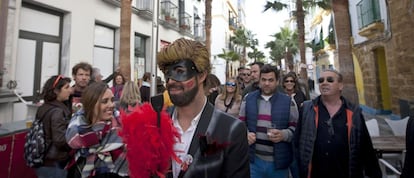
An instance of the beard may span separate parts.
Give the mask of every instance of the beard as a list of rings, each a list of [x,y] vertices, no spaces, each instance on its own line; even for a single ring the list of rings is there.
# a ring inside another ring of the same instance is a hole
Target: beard
[[[170,94],[170,91],[169,94],[171,100],[174,105],[179,107],[188,106],[195,97],[199,89],[199,86],[197,85],[196,84],[193,88],[188,91],[184,92],[181,94]],[[168,86],[168,88],[178,88],[183,89],[183,87],[184,86],[175,84],[173,85]]]

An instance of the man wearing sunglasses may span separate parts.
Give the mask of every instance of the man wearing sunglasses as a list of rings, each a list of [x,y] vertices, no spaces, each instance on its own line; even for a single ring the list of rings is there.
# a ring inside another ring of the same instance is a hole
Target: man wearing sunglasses
[[[356,106],[351,103],[341,95],[342,90],[344,86],[343,81],[343,77],[338,71],[329,69],[322,72],[318,81],[321,95],[311,101],[305,101],[303,107],[295,135],[295,147],[300,177],[312,177],[310,178],[325,177],[347,178],[351,177],[369,177],[374,178],[381,177],[381,173],[376,155],[360,107]]]
[[[208,102],[203,90],[207,76],[211,70],[210,57],[206,47],[199,42],[194,41],[181,38],[159,52],[157,56],[157,62],[160,69],[164,73],[166,80],[166,86],[172,102],[174,106],[172,113],[173,124],[181,136],[180,142],[175,143],[174,150],[181,161],[172,160],[172,170],[167,175],[167,177],[182,177],[186,178],[199,177],[213,178],[222,177],[230,177],[245,178],[249,177],[248,146],[247,135],[246,137],[247,130],[243,122],[214,108],[212,104]]]
[[[250,69],[242,66],[238,68],[238,78],[237,76],[238,83],[240,87],[240,94],[242,94],[242,92],[246,87],[247,86],[249,85],[251,80],[250,79]]]
[[[250,80],[251,80],[249,85],[245,87],[242,93],[242,95],[243,97],[250,92],[254,91],[261,88],[259,86],[260,73],[261,67],[265,64],[262,62],[255,62],[250,64]]]

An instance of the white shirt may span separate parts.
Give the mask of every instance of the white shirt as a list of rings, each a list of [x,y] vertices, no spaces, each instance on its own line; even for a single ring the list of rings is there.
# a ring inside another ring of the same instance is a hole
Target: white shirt
[[[175,109],[172,117],[174,126],[180,134],[181,136],[181,142],[176,141],[178,142],[174,145],[174,150],[179,159],[184,162],[186,160],[183,160],[187,155],[192,140],[203,110],[207,102],[206,98],[206,102],[203,107],[200,111],[191,122],[191,124],[189,128],[184,132],[179,123],[177,116],[176,110]],[[179,164],[174,160],[173,159],[172,166],[173,178],[177,178],[181,170],[181,165]]]

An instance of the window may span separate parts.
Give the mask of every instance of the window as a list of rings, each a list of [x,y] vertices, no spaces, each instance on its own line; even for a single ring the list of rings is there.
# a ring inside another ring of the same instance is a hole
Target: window
[[[59,67],[61,56],[61,46],[62,13],[57,12],[29,4],[23,3],[20,16],[19,31],[16,66],[18,66],[16,73],[17,88],[19,92],[21,92],[25,99],[31,101],[37,100],[42,87],[46,80],[53,75],[56,75],[60,73]]]
[[[381,20],[380,9],[378,0],[362,0],[357,4],[357,8],[358,24],[360,29],[361,29],[375,22],[377,22]]]
[[[134,75],[137,79],[142,77],[145,72],[146,60],[146,43],[147,37],[136,34],[134,40]]]
[[[105,77],[108,76],[113,73],[114,69],[114,49],[115,29],[105,26],[97,24],[95,26],[94,47],[93,66],[98,68],[101,70],[101,74]]]

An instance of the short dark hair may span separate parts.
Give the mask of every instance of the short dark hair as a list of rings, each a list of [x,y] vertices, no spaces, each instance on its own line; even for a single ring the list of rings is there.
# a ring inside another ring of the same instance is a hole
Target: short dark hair
[[[151,76],[151,73],[149,72],[145,72],[142,78],[143,81],[147,81],[150,80]]]
[[[260,69],[260,76],[263,73],[269,73],[273,72],[275,74],[276,80],[279,80],[279,73],[276,66],[273,66],[269,64],[265,64],[267,65],[263,65]]]
[[[81,62],[77,64],[72,68],[72,75],[76,75],[79,69],[82,69],[86,71],[90,71],[89,72],[91,76],[93,71],[92,65],[88,64],[90,63],[83,62]]]
[[[242,70],[246,69],[246,67],[242,66],[241,66],[236,70],[239,72]]]
[[[264,63],[259,61],[255,61],[257,62],[254,62],[250,64],[249,65],[249,66],[258,65],[260,69],[261,68],[264,66]]]

